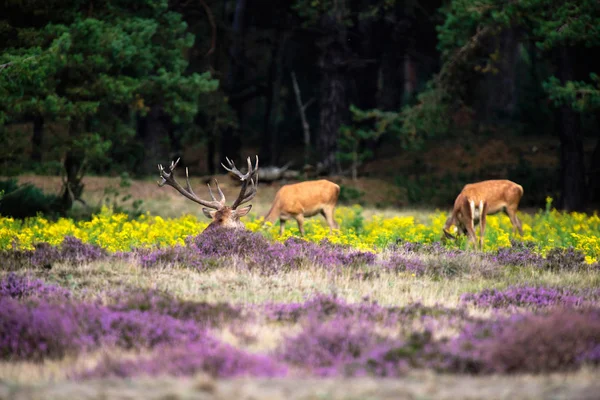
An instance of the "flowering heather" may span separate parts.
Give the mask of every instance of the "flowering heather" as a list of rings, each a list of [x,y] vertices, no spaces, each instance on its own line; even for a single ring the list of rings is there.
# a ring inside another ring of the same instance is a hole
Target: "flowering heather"
[[[555,248],[550,250],[546,255],[544,268],[555,271],[560,270],[576,271],[586,266],[585,261],[585,256],[582,252],[571,247],[567,248]]]
[[[553,306],[579,306],[587,302],[586,297],[574,295],[574,293],[564,289],[523,286],[512,286],[503,290],[493,289],[485,289],[478,293],[468,293],[461,295],[461,302],[473,304],[478,307],[487,308],[499,308],[511,306],[539,308]]]
[[[232,257],[236,257],[250,269],[256,269],[265,273],[276,273],[284,270],[297,269],[304,265],[343,266],[370,264],[375,263],[375,254],[370,252],[363,252],[349,249],[345,247],[332,245],[326,241],[318,244],[295,238],[290,238],[284,243],[270,242],[262,235],[245,230],[213,229],[200,235],[186,239],[186,245],[164,249],[150,250],[145,249],[137,250],[141,263],[145,267],[151,267],[156,265],[179,264],[202,270],[221,265],[224,261]]]
[[[214,304],[203,302],[184,301],[174,298],[167,293],[156,290],[137,290],[133,291],[119,291],[110,294],[108,308],[115,311],[127,311],[136,310],[144,312],[149,312],[157,314],[167,315],[180,320],[192,320],[203,325],[209,326],[220,325],[223,321],[235,319],[238,320],[242,317],[241,307],[223,303]]]
[[[517,246],[511,247],[499,248],[493,253],[487,255],[489,260],[503,266],[508,265],[524,267],[529,266],[539,268],[543,267],[545,263],[545,259],[541,255],[534,253],[532,249],[528,247]]]
[[[348,303],[343,299],[334,295],[316,294],[305,301],[301,303],[269,303],[256,307],[270,319],[278,321],[297,321],[303,317],[310,315],[314,318],[321,320],[337,316],[350,317],[352,316],[365,318],[373,320],[381,320],[391,313],[386,308],[381,306],[375,302],[370,302],[366,299],[359,303]]]
[[[382,265],[385,269],[396,272],[404,272],[404,271],[420,276],[424,275],[426,271],[426,267],[424,263],[419,259],[415,258],[410,258],[400,253],[393,252],[388,260],[383,262]]]
[[[47,243],[36,243],[33,250],[5,250],[0,253],[1,261],[3,269],[14,270],[31,267],[38,268],[51,268],[52,264],[59,262],[74,264],[90,262],[105,258],[108,254],[105,250],[96,245],[84,243],[79,239],[72,237],[66,236],[58,248]]]
[[[453,372],[486,373],[505,373],[528,372],[536,373],[574,369],[587,362],[596,362],[597,350],[600,343],[600,311],[596,309],[578,310],[566,308],[558,308],[541,315],[528,314],[524,315],[516,314],[506,318],[470,324],[455,338],[442,347],[442,369]]]
[[[165,347],[157,349],[151,358],[136,360],[116,360],[109,358],[104,359],[97,367],[76,376],[80,379],[104,377],[117,377],[122,378],[143,375],[155,376],[160,375],[190,376],[202,371],[216,377],[237,377],[241,376],[268,377],[285,376],[287,372],[286,366],[274,360],[268,356],[249,353],[219,341],[209,336],[206,336],[197,341],[173,347]]]
[[[439,306],[425,306],[420,303],[413,303],[400,307],[386,307],[366,298],[357,303],[348,303],[342,298],[334,295],[320,294],[315,294],[303,302],[299,303],[267,303],[256,307],[257,310],[271,320],[296,322],[308,316],[313,319],[324,320],[336,317],[357,318],[380,323],[384,325],[396,324],[402,321],[408,321],[425,317],[458,317],[467,319],[468,317],[463,309],[452,309]]]
[[[192,321],[181,321],[169,316],[150,312],[132,311],[116,311],[94,304],[75,304],[70,302],[63,304],[56,304],[40,302],[35,304],[24,304],[8,297],[0,297],[0,358],[23,359],[42,359],[46,357],[60,357],[69,352],[75,352],[95,348],[103,345],[116,346],[129,349],[151,347],[166,343],[179,343],[193,341],[205,335],[204,329]]]
[[[464,251],[459,249],[450,249],[445,247],[442,243],[438,241],[430,243],[414,242],[405,241],[399,238],[396,243],[392,248],[392,250],[398,250],[403,251],[408,253],[423,254],[429,254],[442,255],[449,254],[454,255],[464,253]]]
[[[0,297],[9,297],[19,299],[28,297],[45,298],[68,298],[71,294],[69,290],[56,285],[48,284],[41,280],[24,275],[18,275],[13,272],[11,272],[0,279]]]
[[[374,331],[372,322],[359,318],[350,318],[342,316],[337,316],[330,320],[324,322],[311,315],[304,325],[303,329],[298,335],[286,338],[277,352],[278,358],[295,366],[305,369],[312,374],[320,376],[328,376],[344,374],[352,363],[358,363],[372,351],[383,345],[391,346],[391,340],[379,335]]]

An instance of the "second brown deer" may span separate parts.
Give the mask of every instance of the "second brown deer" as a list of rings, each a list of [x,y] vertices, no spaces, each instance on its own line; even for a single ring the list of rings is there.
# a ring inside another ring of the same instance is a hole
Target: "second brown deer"
[[[521,223],[516,215],[519,203],[523,195],[523,187],[509,180],[489,180],[465,185],[455,201],[453,209],[443,228],[444,236],[448,238],[457,239],[448,230],[454,224],[458,229],[458,233],[465,234],[472,243],[477,247],[477,239],[475,231],[475,224],[480,223],[480,232],[479,247],[483,249],[484,238],[486,223],[486,216],[503,211],[508,215],[513,226],[513,230],[523,234]]]
[[[265,221],[273,222],[279,218],[280,222],[280,236],[284,231],[286,221],[291,218],[296,219],[301,236],[304,236],[304,218],[313,216],[319,213],[324,216],[331,230],[338,229],[338,225],[334,219],[334,212],[340,192],[340,187],[336,184],[327,180],[315,180],[286,185],[280,188],[276,195],[270,210],[265,217]]]
[[[209,183],[208,188],[212,201],[200,199],[192,190],[189,179],[188,169],[186,167],[186,178],[187,188],[183,188],[176,180],[173,172],[179,161],[179,159],[171,163],[170,167],[164,168],[161,164],[158,167],[162,180],[157,183],[161,186],[167,185],[172,187],[185,197],[203,206],[202,210],[205,216],[212,220],[206,230],[217,227],[232,228],[244,228],[244,224],[239,220],[251,210],[251,205],[241,208],[237,208],[241,205],[248,202],[254,198],[257,192],[258,178],[258,156],[256,156],[256,162],[254,167],[253,167],[249,156],[247,160],[248,166],[248,170],[246,174],[242,174],[236,167],[233,161],[226,158],[229,168],[222,164],[225,169],[239,177],[242,182],[241,188],[237,198],[231,206],[227,206],[225,197],[216,179],[214,180],[220,199],[216,200]]]

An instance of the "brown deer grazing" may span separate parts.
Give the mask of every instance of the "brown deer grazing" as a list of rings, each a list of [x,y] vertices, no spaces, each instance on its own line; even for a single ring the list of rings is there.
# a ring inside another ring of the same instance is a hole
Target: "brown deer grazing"
[[[319,213],[324,216],[331,230],[338,229],[338,225],[334,219],[334,211],[340,191],[340,187],[336,184],[327,180],[316,180],[287,185],[280,188],[268,213],[265,217],[265,221],[269,221],[274,222],[278,217],[280,221],[280,235],[284,233],[285,223],[288,219],[293,218],[297,221],[300,233],[303,237],[304,233],[303,223],[305,217],[310,217]]]
[[[523,187],[509,180],[489,180],[465,185],[455,201],[453,210],[443,229],[445,237],[455,239],[457,238],[448,231],[451,225],[456,225],[459,233],[466,234],[476,247],[477,241],[475,230],[475,225],[480,222],[480,248],[483,249],[486,220],[486,216],[503,211],[508,215],[513,226],[513,231],[523,234],[521,223],[516,215],[519,203],[523,195]]]
[[[251,205],[241,208],[237,208],[241,205],[248,202],[254,198],[257,192],[258,177],[257,173],[258,169],[258,156],[256,156],[256,162],[253,169],[249,156],[247,160],[248,164],[248,172],[244,175],[237,169],[232,161],[226,158],[229,168],[222,164],[226,170],[233,173],[239,177],[242,183],[239,195],[231,207],[227,206],[225,197],[216,179],[215,182],[220,199],[216,201],[209,183],[208,188],[212,201],[202,200],[193,192],[189,180],[188,170],[186,167],[186,173],[187,189],[184,189],[175,179],[173,172],[179,161],[172,162],[169,168],[164,168],[159,163],[158,167],[162,180],[158,182],[159,186],[169,185],[187,198],[205,207],[202,210],[205,216],[213,220],[206,229],[217,227],[234,228],[244,229],[244,224],[239,220],[251,210]]]

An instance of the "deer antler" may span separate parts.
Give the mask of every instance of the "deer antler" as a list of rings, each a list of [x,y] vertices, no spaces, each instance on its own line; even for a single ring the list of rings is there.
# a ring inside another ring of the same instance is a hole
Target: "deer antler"
[[[201,200],[193,191],[190,184],[189,177],[188,168],[186,168],[186,175],[187,189],[184,189],[175,179],[173,171],[181,159],[179,157],[176,161],[172,162],[170,166],[165,169],[160,163],[158,167],[162,181],[157,182],[160,188],[165,185],[165,184],[172,187],[185,197],[203,206],[218,210],[225,206],[226,199],[216,180],[215,181],[218,192],[220,196],[220,200],[216,200],[209,184],[208,187],[212,201]]]
[[[226,161],[229,163],[229,168],[222,164],[221,165],[228,171],[238,176],[242,182],[242,186],[238,197],[230,208],[235,209],[239,206],[253,199],[257,193],[258,177],[257,173],[258,171],[258,156],[256,156],[256,161],[253,169],[250,157],[247,158],[248,168],[248,172],[244,175],[238,170],[233,161],[226,157]],[[250,191],[246,193],[248,187],[248,183],[250,183]],[[256,182],[254,179],[256,176]]]

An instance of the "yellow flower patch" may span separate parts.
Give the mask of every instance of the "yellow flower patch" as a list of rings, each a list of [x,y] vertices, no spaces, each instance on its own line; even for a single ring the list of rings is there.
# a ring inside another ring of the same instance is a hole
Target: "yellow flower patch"
[[[96,244],[112,252],[129,250],[136,247],[165,247],[184,244],[185,237],[196,235],[204,230],[208,224],[207,220],[199,221],[194,215],[185,215],[178,218],[167,219],[147,214],[131,221],[125,214],[114,213],[105,208],[89,221],[76,221],[64,218],[52,222],[42,217],[30,218],[22,221],[0,216],[0,249],[32,249],[35,243],[42,242],[59,245],[66,236],[73,236],[87,243]],[[361,206],[336,208],[336,219],[340,226],[339,230],[330,231],[323,218],[317,217],[304,220],[305,239],[315,242],[327,239],[333,243],[352,246],[358,249],[378,251],[398,241],[429,243],[440,240],[447,213],[439,211],[433,212],[425,223],[418,222],[411,216],[385,218],[379,215],[364,219]],[[485,251],[491,251],[510,245],[511,238],[533,242],[537,244],[543,253],[554,247],[572,247],[583,252],[589,264],[600,261],[600,219],[597,214],[567,213],[549,209],[533,215],[519,214],[523,227],[523,237],[514,237],[512,225],[507,217],[501,214],[488,217],[485,235]],[[260,233],[273,240],[284,241],[293,236],[300,236],[295,220],[288,221],[284,235],[279,236],[279,223],[265,222],[263,218],[245,218],[246,229]],[[464,245],[465,239],[456,243],[449,241],[448,246]]]

